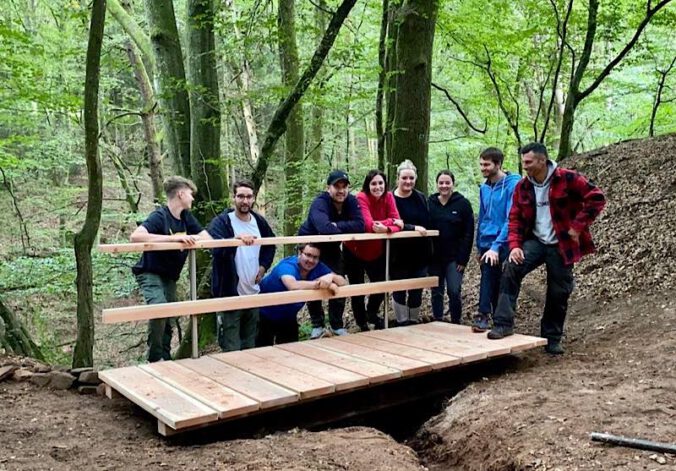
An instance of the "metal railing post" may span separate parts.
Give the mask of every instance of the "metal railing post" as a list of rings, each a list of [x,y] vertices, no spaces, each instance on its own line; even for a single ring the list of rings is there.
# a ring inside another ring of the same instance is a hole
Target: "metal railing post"
[[[189,267],[190,289],[190,299],[193,301],[197,299],[197,283],[196,276],[197,278],[196,261],[196,249],[189,250]],[[192,330],[191,331],[192,359],[197,359],[199,356],[199,348],[198,341],[199,343],[198,328],[198,315],[191,315],[190,317]]]
[[[388,237],[385,241],[385,282],[390,281],[390,240]],[[385,293],[384,306],[384,325],[385,329],[389,329],[389,314],[390,294],[389,292]]]

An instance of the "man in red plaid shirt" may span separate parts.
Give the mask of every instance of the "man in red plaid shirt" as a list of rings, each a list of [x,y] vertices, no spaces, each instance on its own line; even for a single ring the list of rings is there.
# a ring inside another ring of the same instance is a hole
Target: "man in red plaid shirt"
[[[548,158],[546,147],[539,143],[530,143],[520,150],[523,167],[527,174],[516,186],[509,218],[509,229],[508,242],[510,254],[501,279],[498,302],[494,317],[494,327],[488,334],[489,339],[500,339],[513,333],[515,307],[522,280],[528,273],[545,263],[547,272],[547,290],[544,311],[541,321],[541,336],[549,340],[545,350],[551,354],[560,354],[564,352],[561,342],[569,298],[574,286],[573,265],[585,255],[593,252],[594,248],[589,227],[605,206],[605,198],[601,190],[582,175],[575,171],[561,168]]]

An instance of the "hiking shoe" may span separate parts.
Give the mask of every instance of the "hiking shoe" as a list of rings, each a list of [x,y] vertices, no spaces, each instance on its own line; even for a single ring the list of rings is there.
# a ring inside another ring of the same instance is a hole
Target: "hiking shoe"
[[[344,328],[334,329],[332,327],[331,331],[333,335],[339,336],[343,336],[348,335],[348,331]]]
[[[314,327],[311,332],[310,339],[318,339],[324,336],[325,334],[325,329],[322,327]]]
[[[553,355],[560,355],[564,354],[565,350],[564,349],[559,341],[551,341],[551,339],[545,347],[546,354],[547,353]]]
[[[363,325],[359,325],[358,327],[361,332],[366,332],[370,331],[368,324],[361,324]]]
[[[494,326],[494,328],[488,332],[487,337],[490,339],[501,339],[505,337],[513,335],[513,329],[509,327],[498,326]]]
[[[472,331],[476,333],[483,333],[489,329],[489,316],[486,314],[478,314],[474,316],[472,327]]]

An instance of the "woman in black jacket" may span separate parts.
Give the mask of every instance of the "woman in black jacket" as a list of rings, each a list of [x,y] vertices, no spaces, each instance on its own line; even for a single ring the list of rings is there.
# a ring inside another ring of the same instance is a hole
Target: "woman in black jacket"
[[[415,189],[417,174],[416,168],[410,160],[406,160],[397,167],[397,186],[394,192],[395,201],[400,217],[404,223],[403,231],[418,231],[425,236],[429,223],[429,212],[427,204],[427,199],[423,193]],[[430,240],[426,237],[392,240],[392,269],[393,279],[417,278],[427,276],[428,262],[431,251]],[[422,300],[422,289],[393,292],[393,305],[398,325],[405,325],[414,324],[418,322]]]
[[[448,170],[442,170],[436,176],[437,192],[429,197],[430,223],[429,228],[439,230],[439,237],[433,238],[433,255],[429,269],[430,275],[439,277],[440,281],[439,286],[432,288],[432,309],[435,320],[442,320],[444,312],[444,286],[449,298],[449,309],[452,323],[460,324],[462,311],[461,290],[464,270],[469,260],[472,247],[474,228],[474,218],[471,204],[462,194],[454,191],[455,179],[453,173]]]

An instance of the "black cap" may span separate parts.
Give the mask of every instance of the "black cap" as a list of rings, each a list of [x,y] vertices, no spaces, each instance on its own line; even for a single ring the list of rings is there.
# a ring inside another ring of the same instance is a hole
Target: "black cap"
[[[349,178],[347,173],[343,170],[334,170],[329,173],[327,180],[327,185],[333,185],[338,182],[342,180],[346,181],[347,184],[350,184]]]

